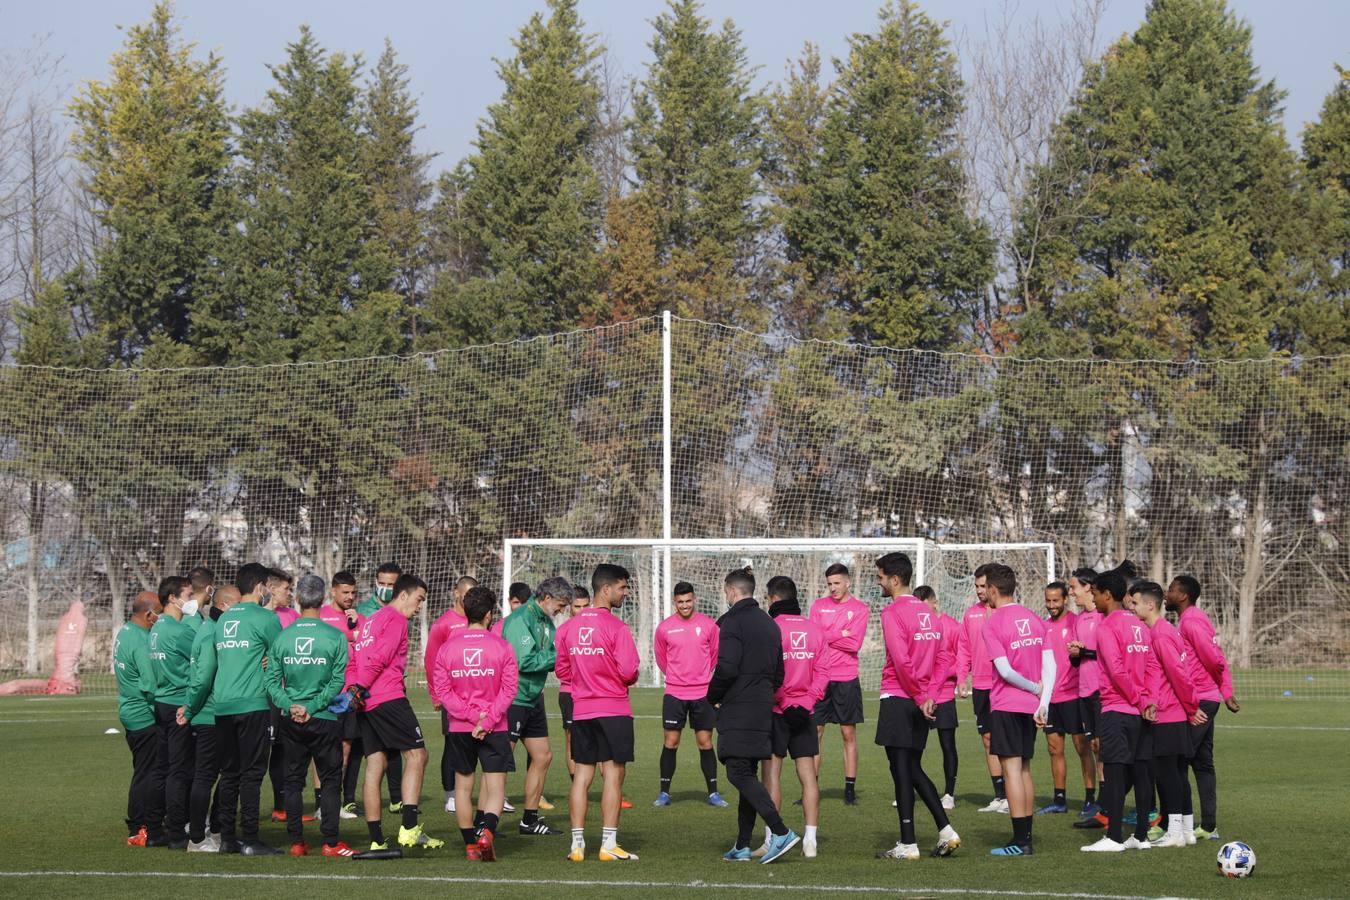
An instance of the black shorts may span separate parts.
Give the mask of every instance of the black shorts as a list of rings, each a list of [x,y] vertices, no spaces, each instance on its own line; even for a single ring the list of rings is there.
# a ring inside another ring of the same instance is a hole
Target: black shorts
[[[571,693],[560,691],[558,697],[559,708],[562,720],[562,726],[564,730],[571,730],[573,723],[573,699]]]
[[[813,712],[813,720],[815,725],[835,724],[850,725],[864,722],[862,694],[859,680],[855,678],[848,681],[832,681],[827,684],[825,696],[817,703]]]
[[[1152,757],[1176,756],[1186,760],[1192,752],[1190,736],[1190,726],[1188,722],[1154,723],[1150,726]]]
[[[480,741],[467,732],[449,732],[446,737],[446,750],[452,767],[458,775],[472,775],[478,768],[484,773],[505,773],[511,770],[512,755],[509,743],[509,735],[505,732],[491,732]]]
[[[781,714],[775,712],[773,719],[771,738],[772,753],[775,757],[784,758],[789,756],[794,760],[819,755],[819,744],[816,729],[812,723],[798,731],[792,732],[785,717]]]
[[[1082,722],[1082,734],[1090,738],[1099,737],[1101,713],[1100,692],[1094,692],[1090,695],[1079,698],[1079,710]]]
[[[508,723],[511,741],[517,741],[528,738],[548,738],[547,716],[542,695],[533,704],[527,705],[512,704],[508,711]]]
[[[369,756],[376,752],[409,750],[424,747],[425,743],[420,724],[406,697],[400,697],[384,703],[372,710],[365,710],[359,713],[361,735],[364,755]]]
[[[976,722],[977,733],[982,735],[990,733],[990,691],[986,689],[976,689],[972,690],[973,709]]]
[[[950,700],[936,705],[936,722],[931,726],[939,730],[956,730],[959,725],[955,700]]]
[[[1031,760],[1034,755],[1037,730],[1032,713],[1026,713],[992,710],[989,715],[990,751],[991,755],[1002,757],[1020,757],[1025,760]]]
[[[1102,712],[1100,719],[1098,736],[1100,745],[1100,758],[1103,764],[1114,764],[1129,765],[1134,764],[1139,747],[1142,729],[1142,720],[1139,715],[1120,712]]]
[[[359,714],[353,710],[348,710],[338,716],[341,740],[346,741],[354,741],[360,739]]]
[[[1047,720],[1044,730],[1047,735],[1056,733],[1074,735],[1083,733],[1083,718],[1078,698],[1058,703],[1052,702],[1049,705]]]
[[[889,696],[881,699],[875,741],[880,747],[905,748],[921,752],[925,747],[930,724],[916,703],[910,698]]]
[[[690,727],[697,731],[711,731],[715,727],[716,713],[712,706],[706,699],[684,700],[665,694],[663,698],[662,716],[664,729],[670,731],[683,731],[687,720]]]
[[[604,762],[628,763],[634,760],[634,719],[630,716],[611,716],[582,720],[575,720],[572,729],[572,758],[577,764],[593,765]]]

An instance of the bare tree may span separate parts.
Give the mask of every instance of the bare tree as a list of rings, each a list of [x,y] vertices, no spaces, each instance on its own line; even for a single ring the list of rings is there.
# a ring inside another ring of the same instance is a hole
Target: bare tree
[[[630,165],[625,124],[633,94],[633,80],[624,74],[618,60],[609,49],[601,52],[596,71],[602,93],[594,151],[594,166],[602,188],[604,200],[607,204],[622,196]]]

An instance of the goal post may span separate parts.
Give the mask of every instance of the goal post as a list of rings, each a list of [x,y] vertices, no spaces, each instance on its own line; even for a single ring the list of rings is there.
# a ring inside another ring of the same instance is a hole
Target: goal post
[[[773,575],[786,575],[796,582],[804,611],[826,594],[824,572],[833,562],[847,565],[852,577],[851,592],[867,604],[870,612],[866,636],[860,654],[860,676],[864,689],[876,690],[885,656],[878,617],[885,603],[875,580],[873,564],[877,556],[896,551],[908,553],[915,566],[914,585],[929,584],[937,592],[942,609],[958,620],[974,598],[972,570],[982,562],[1003,561],[1017,572],[1020,599],[1039,611],[1042,589],[1054,572],[1054,547],[1046,543],[943,544],[920,538],[653,539],[505,539],[503,543],[502,602],[514,580],[537,584],[547,577],[560,576],[587,587],[595,565],[607,562],[624,566],[631,573],[630,598],[619,614],[633,631],[641,662],[639,685],[661,687],[662,679],[653,657],[652,643],[656,626],[673,612],[671,591],[677,582],[686,581],[694,586],[699,611],[715,619],[725,610],[721,589],[726,572],[749,564],[761,588]]]

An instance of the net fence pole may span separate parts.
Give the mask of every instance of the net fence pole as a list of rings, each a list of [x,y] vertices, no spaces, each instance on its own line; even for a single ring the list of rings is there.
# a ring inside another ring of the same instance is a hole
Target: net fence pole
[[[672,538],[672,343],[672,318],[669,310],[664,310],[662,316],[662,445],[663,463],[662,484],[663,492],[662,509],[663,515],[662,538],[667,541]]]
[[[506,539],[503,544],[503,564],[501,602],[503,615],[509,612],[509,593],[513,570],[513,553],[514,547],[512,539]]]

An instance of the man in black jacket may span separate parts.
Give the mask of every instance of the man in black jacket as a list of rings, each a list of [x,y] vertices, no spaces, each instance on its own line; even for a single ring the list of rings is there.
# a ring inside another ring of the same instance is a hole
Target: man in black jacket
[[[725,766],[729,781],[739,791],[738,836],[734,847],[723,856],[726,861],[750,861],[752,857],[749,845],[757,813],[773,833],[761,865],[775,861],[799,842],[799,836],[787,828],[758,775],[759,764],[772,754],[773,695],[784,679],[780,631],[753,598],[755,579],[748,569],[737,570],[726,576],[723,590],[730,609],[718,621],[720,643],[717,665],[708,689],[708,701],[717,706],[718,754]]]

